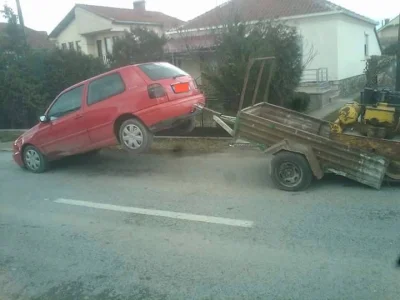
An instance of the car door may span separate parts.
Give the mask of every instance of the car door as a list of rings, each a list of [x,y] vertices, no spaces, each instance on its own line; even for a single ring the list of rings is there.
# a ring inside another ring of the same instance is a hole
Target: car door
[[[84,120],[82,105],[82,101],[84,94],[84,85],[81,85],[65,92],[56,99],[48,110],[46,114],[49,121],[41,132],[39,139],[41,142],[42,149],[50,156],[64,156],[78,153],[88,147],[90,142]]]
[[[122,104],[132,101],[125,92],[126,88],[125,84],[119,72],[114,72],[92,80],[88,85],[88,89],[85,113],[85,119],[86,125],[91,142],[93,147],[103,147],[115,143],[114,123],[119,114]]]

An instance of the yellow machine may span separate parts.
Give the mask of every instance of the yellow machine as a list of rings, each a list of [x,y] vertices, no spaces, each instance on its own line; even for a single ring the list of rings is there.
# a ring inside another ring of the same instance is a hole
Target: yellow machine
[[[338,118],[331,126],[331,131],[335,133],[342,133],[345,128],[358,122],[361,110],[361,106],[357,103],[356,102],[352,103],[349,103],[339,110],[339,114]]]
[[[331,126],[331,131],[334,133],[342,133],[347,127],[369,137],[378,138],[390,138],[400,134],[400,122],[399,118],[400,112],[400,106],[396,103],[399,96],[397,92],[379,91],[373,91],[366,89],[362,94],[361,103],[349,103],[339,110],[339,114],[338,118]]]
[[[368,106],[366,107],[363,119],[364,119],[365,123],[376,126],[391,127],[395,127],[396,120],[395,117],[396,112],[396,108],[391,106],[387,103],[379,103],[375,106],[377,107]]]

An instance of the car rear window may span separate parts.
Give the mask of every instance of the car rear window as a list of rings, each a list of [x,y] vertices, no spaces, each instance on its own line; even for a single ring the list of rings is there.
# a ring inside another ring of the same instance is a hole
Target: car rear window
[[[189,74],[178,68],[168,63],[152,63],[148,64],[143,64],[138,66],[151,80],[156,81],[158,80],[170,78],[182,76],[188,76]]]

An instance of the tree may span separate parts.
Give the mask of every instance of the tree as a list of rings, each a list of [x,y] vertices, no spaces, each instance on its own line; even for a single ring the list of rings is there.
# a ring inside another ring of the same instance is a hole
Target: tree
[[[218,32],[217,46],[215,51],[216,63],[205,67],[203,75],[207,83],[213,87],[219,98],[223,99],[226,110],[233,112],[237,111],[247,65],[251,58],[272,56],[276,58],[269,96],[270,102],[284,106],[291,107],[294,91],[299,84],[304,66],[300,37],[295,29],[277,21],[261,21],[256,24],[247,24],[236,21],[223,27],[222,31]],[[250,75],[245,101],[245,107],[251,103],[260,67],[260,63],[254,66]],[[267,87],[268,75],[271,69],[271,64],[267,63],[264,69],[257,101],[262,101]]]
[[[20,54],[27,50],[27,46],[25,42],[24,32],[21,27],[18,23],[18,17],[11,8],[5,5],[1,13],[6,20],[7,20],[7,24],[5,32],[0,37],[0,52],[9,51],[13,52],[17,54]]]
[[[130,32],[126,32],[124,37],[116,41],[113,48],[113,53],[110,58],[113,67],[119,67],[131,64],[142,63],[162,60],[164,56],[164,50],[163,48],[167,41],[166,37],[164,35],[160,37],[154,31],[150,31],[142,28],[135,28]]]
[[[4,14],[8,20],[6,34],[0,37],[0,128],[27,128],[36,123],[39,115],[43,114],[45,108],[53,101],[55,97],[67,87],[105,71],[105,67],[101,60],[74,51],[54,49],[50,50],[34,50],[25,44],[17,22],[17,18],[11,9],[5,7]]]
[[[382,85],[386,86],[391,88],[394,84],[395,80],[395,74],[393,66],[395,65],[395,57],[391,56],[371,56],[366,63],[365,72],[367,83],[366,81],[366,86],[370,88],[377,88]]]

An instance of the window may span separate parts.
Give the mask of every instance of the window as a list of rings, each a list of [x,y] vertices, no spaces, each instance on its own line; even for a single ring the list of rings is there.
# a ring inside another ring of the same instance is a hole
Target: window
[[[96,43],[97,47],[98,57],[103,58],[102,43],[102,41],[101,40],[97,40]]]
[[[118,73],[115,73],[110,75],[105,76],[90,83],[89,87],[87,103],[90,105],[107,99],[111,97],[121,93],[125,90],[125,86],[123,81]]]
[[[170,78],[182,76],[188,76],[188,74],[182,70],[170,64],[166,63],[148,63],[150,64],[145,64],[139,65],[139,67],[150,79],[155,81],[157,80]]]
[[[104,39],[106,54],[108,55],[112,54],[113,49],[112,40],[111,38],[106,38]]]
[[[364,53],[365,57],[369,57],[369,35],[367,34],[365,34],[365,38]]]
[[[82,50],[80,45],[80,41],[76,41],[76,49],[78,52],[82,52],[80,51]]]
[[[65,50],[67,49],[67,44],[66,43],[62,43],[61,46],[62,49]]]
[[[70,50],[74,50],[74,43],[72,42],[67,43],[69,44],[69,48]]]
[[[80,109],[81,105],[83,90],[83,85],[82,85],[61,95],[56,101],[50,109],[48,113],[48,117],[52,119],[56,119],[63,116]]]

